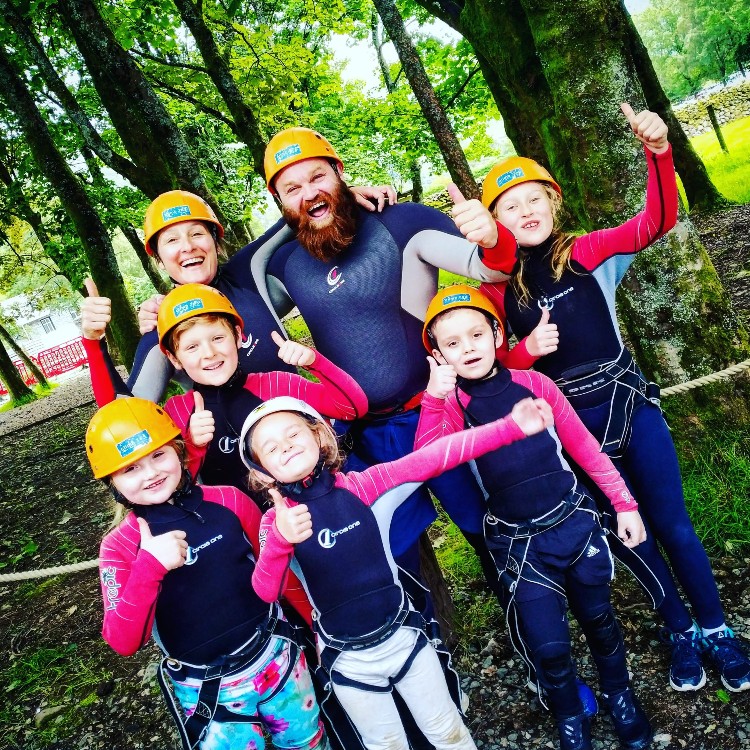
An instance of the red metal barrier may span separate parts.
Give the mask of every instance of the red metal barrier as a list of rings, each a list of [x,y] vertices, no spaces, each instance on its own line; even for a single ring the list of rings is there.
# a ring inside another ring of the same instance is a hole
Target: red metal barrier
[[[40,368],[45,376],[49,378],[77,368],[86,363],[87,359],[81,337],[41,351],[31,358]],[[26,367],[22,360],[17,359],[12,361],[27,385],[35,384],[36,380]],[[0,395],[6,395],[8,391],[0,380]]]

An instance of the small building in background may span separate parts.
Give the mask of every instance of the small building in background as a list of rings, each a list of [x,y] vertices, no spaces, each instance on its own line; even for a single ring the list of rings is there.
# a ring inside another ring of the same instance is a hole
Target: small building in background
[[[3,320],[15,323],[16,331],[10,331],[18,343],[30,357],[41,351],[64,344],[80,337],[80,313],[75,307],[51,310],[34,310],[27,295],[19,295],[0,302],[0,316]]]

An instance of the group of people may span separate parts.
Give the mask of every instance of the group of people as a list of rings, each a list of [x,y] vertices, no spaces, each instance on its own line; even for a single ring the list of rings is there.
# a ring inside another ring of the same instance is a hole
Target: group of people
[[[632,688],[623,639],[609,598],[614,555],[631,570],[664,620],[663,638],[671,647],[670,686],[694,691],[706,684],[705,659],[714,666],[728,691],[750,690],[750,661],[725,619],[709,562],[686,512],[675,450],[659,407],[658,388],[645,379],[621,340],[614,311],[615,290],[633,257],[674,227],[677,215],[677,188],[666,126],[656,113],[622,110],[647,157],[648,180],[644,210],[621,226],[580,236],[563,233],[556,224],[563,191],[546,169],[530,159],[512,157],[495,166],[484,181],[482,201],[466,200],[454,189],[452,217],[418,204],[397,202],[390,188],[349,188],[342,179],[343,163],[322,134],[301,127],[281,131],[268,144],[265,161],[268,188],[280,204],[284,219],[224,263],[219,262],[223,229],[209,205],[192,193],[171,190],[151,202],[145,220],[145,247],[175,283],[173,291],[140,307],[142,339],[128,382],[123,382],[109,359],[104,336],[112,308],[89,281],[82,309],[83,332],[98,409],[88,428],[85,445],[95,477],[106,481],[120,509],[99,553],[106,641],[119,652],[132,655],[153,636],[164,656],[158,675],[186,749],[263,748],[266,735],[277,748],[474,749],[464,721],[464,700],[435,624],[430,597],[420,577],[418,539],[436,517],[431,491],[476,551],[487,581],[504,608],[511,642],[527,664],[529,685],[554,717],[562,750],[591,749],[591,718],[601,704],[625,750],[648,747],[654,731]],[[581,626],[599,674],[599,701],[577,675],[568,630],[568,607]],[[316,348],[288,340],[280,319],[293,307],[300,309]],[[439,268],[479,281],[437,290]],[[157,406],[172,376],[182,376],[188,390]]]

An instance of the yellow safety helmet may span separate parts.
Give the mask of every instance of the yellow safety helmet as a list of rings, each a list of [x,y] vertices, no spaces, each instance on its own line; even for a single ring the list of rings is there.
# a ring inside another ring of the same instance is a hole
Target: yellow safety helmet
[[[274,192],[272,185],[274,179],[281,170],[293,164],[309,158],[321,158],[333,160],[338,164],[339,173],[343,173],[343,163],[334,148],[326,138],[316,131],[302,127],[293,127],[280,132],[271,139],[265,151],[264,162],[265,175],[269,191]]]
[[[155,248],[151,247],[150,240],[160,231],[166,227],[184,221],[206,221],[215,225],[218,235],[218,240],[224,237],[224,230],[211,206],[201,197],[193,193],[181,190],[174,190],[163,193],[153,200],[147,209],[144,221],[145,247],[148,254],[152,255],[156,254]]]
[[[534,160],[523,157],[514,156],[506,159],[493,167],[484,180],[482,190],[482,204],[489,209],[498,197],[504,192],[518,184],[531,181],[539,181],[549,183],[557,193],[562,195],[561,188],[548,171]]]
[[[129,397],[115,400],[105,405],[94,414],[88,426],[85,438],[86,451],[95,479],[101,479],[137,461],[172,440],[180,436],[180,430],[163,409],[153,402],[135,397]]]
[[[209,286],[196,283],[188,283],[176,287],[166,295],[159,307],[157,322],[157,328],[159,343],[163,351],[165,351],[164,340],[168,333],[178,324],[190,318],[205,314],[224,314],[230,316],[240,328],[244,328],[243,320],[231,302],[222,292]]]
[[[488,315],[496,322],[499,333],[504,336],[504,328],[496,309],[494,305],[489,298],[477,289],[464,284],[456,284],[439,291],[432,299],[427,309],[423,330],[423,344],[429,353],[436,348],[429,332],[429,327],[434,319],[440,314],[450,309],[467,307],[477,309]]]

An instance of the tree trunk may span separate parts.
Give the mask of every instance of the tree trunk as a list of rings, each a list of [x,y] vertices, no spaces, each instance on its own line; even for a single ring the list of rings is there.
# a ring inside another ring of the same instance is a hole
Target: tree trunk
[[[691,210],[711,211],[727,207],[731,202],[720,193],[712,182],[702,161],[692,146],[680,123],[675,116],[670,102],[661,85],[647,51],[629,13],[625,9],[626,27],[630,44],[630,51],[634,60],[639,80],[642,87],[648,108],[659,113],[669,127],[670,141],[672,145],[676,169],[680,176],[687,199]]]
[[[71,120],[78,130],[84,142],[105,164],[128,180],[149,196],[154,188],[152,184],[154,177],[150,170],[140,168],[110,147],[93,126],[88,117],[55,69],[46,54],[43,47],[35,35],[29,22],[8,0],[0,0],[0,11],[17,39],[21,41],[29,57],[43,78],[47,86],[57,97]]]
[[[632,36],[632,21],[619,0],[589,0],[579,3],[549,3],[543,0],[469,0],[455,4],[447,0],[418,0],[420,4],[451,23],[474,45],[488,85],[503,97],[497,103],[506,123],[506,130],[520,154],[535,156],[524,149],[523,134],[536,133],[547,154],[547,160],[560,184],[578,226],[583,229],[611,226],[633,215],[642,207],[646,175],[643,154],[618,109],[619,102],[630,101],[636,110],[646,103],[640,79],[649,80],[649,102],[657,95]],[[666,385],[687,380],[748,358],[748,335],[738,321],[728,297],[691,225],[683,218],[675,232],[637,260],[619,295],[621,318],[636,354],[649,376]],[[679,398],[681,416],[693,412],[693,424],[730,417],[733,422],[747,420],[748,380],[740,378]],[[709,404],[705,394],[716,400]],[[679,141],[679,129],[672,134]]]
[[[393,0],[373,0],[384,26],[396,48],[403,68],[421,108],[423,114],[437,142],[451,177],[466,198],[480,198],[479,189],[474,179],[463,151],[456,137],[451,124],[427,76],[421,61],[405,29],[402,18]]]
[[[34,400],[36,397],[32,390],[27,387],[22,378],[19,372],[13,364],[7,351],[1,340],[0,343],[0,379],[4,384],[10,395],[11,401],[15,404]]]
[[[586,186],[589,216],[596,227],[612,225],[632,216],[642,205],[647,170],[640,145],[634,139],[619,110],[619,101],[630,101],[637,111],[645,101],[631,53],[631,41],[624,7],[616,0],[598,0],[566,5],[564,10],[541,0],[522,0],[552,94],[561,132],[569,144],[578,182]],[[620,296],[622,318],[633,346],[645,371],[659,382],[671,385],[745,359],[750,351],[747,335],[732,309],[731,302],[691,224],[684,218],[678,228],[652,250],[641,255]],[[683,402],[692,402],[699,419],[708,420],[723,409],[721,403],[709,409],[701,408],[700,398],[682,397]],[[713,390],[715,394],[725,390],[728,399],[739,380]],[[747,418],[746,405],[733,418]]]
[[[43,372],[36,364],[18,344],[4,326],[0,325],[0,338],[4,340],[6,344],[14,350],[41,387],[48,389],[49,384]]]
[[[421,202],[423,194],[423,186],[421,172],[421,166],[419,158],[417,156],[412,162],[411,166],[412,186],[411,194],[413,202],[417,203]]]
[[[124,285],[107,232],[81,184],[55,145],[46,123],[37,108],[22,79],[6,56],[4,48],[0,47],[0,93],[9,109],[16,115],[38,169],[50,182],[72,222],[80,239],[93,278],[102,294],[112,300],[112,330],[119,352],[128,362],[132,362],[140,336],[134,313],[126,294]]]
[[[146,253],[143,242],[138,235],[134,227],[130,225],[124,225],[119,227],[135,252],[147,276],[157,293],[167,295],[172,288],[172,284],[164,279],[155,266],[151,256]]]
[[[233,119],[235,133],[245,144],[251,153],[256,172],[264,179],[264,158],[266,142],[261,133],[258,121],[251,109],[247,105],[234,79],[225,59],[217,47],[214,36],[206,24],[202,10],[202,2],[196,6],[191,0],[173,0],[181,17],[192,33],[205,64],[207,72],[225,103]]]
[[[197,160],[159,97],[153,89],[134,60],[119,43],[92,0],[56,0],[59,16],[75,40],[77,46],[86,63],[87,69],[116,130],[133,162],[149,172],[149,180],[144,191],[148,197],[153,198],[165,191],[177,188],[196,193],[211,204],[225,229],[228,244],[239,246],[245,244],[243,235],[235,236],[232,223],[225,217],[203,179]]]

